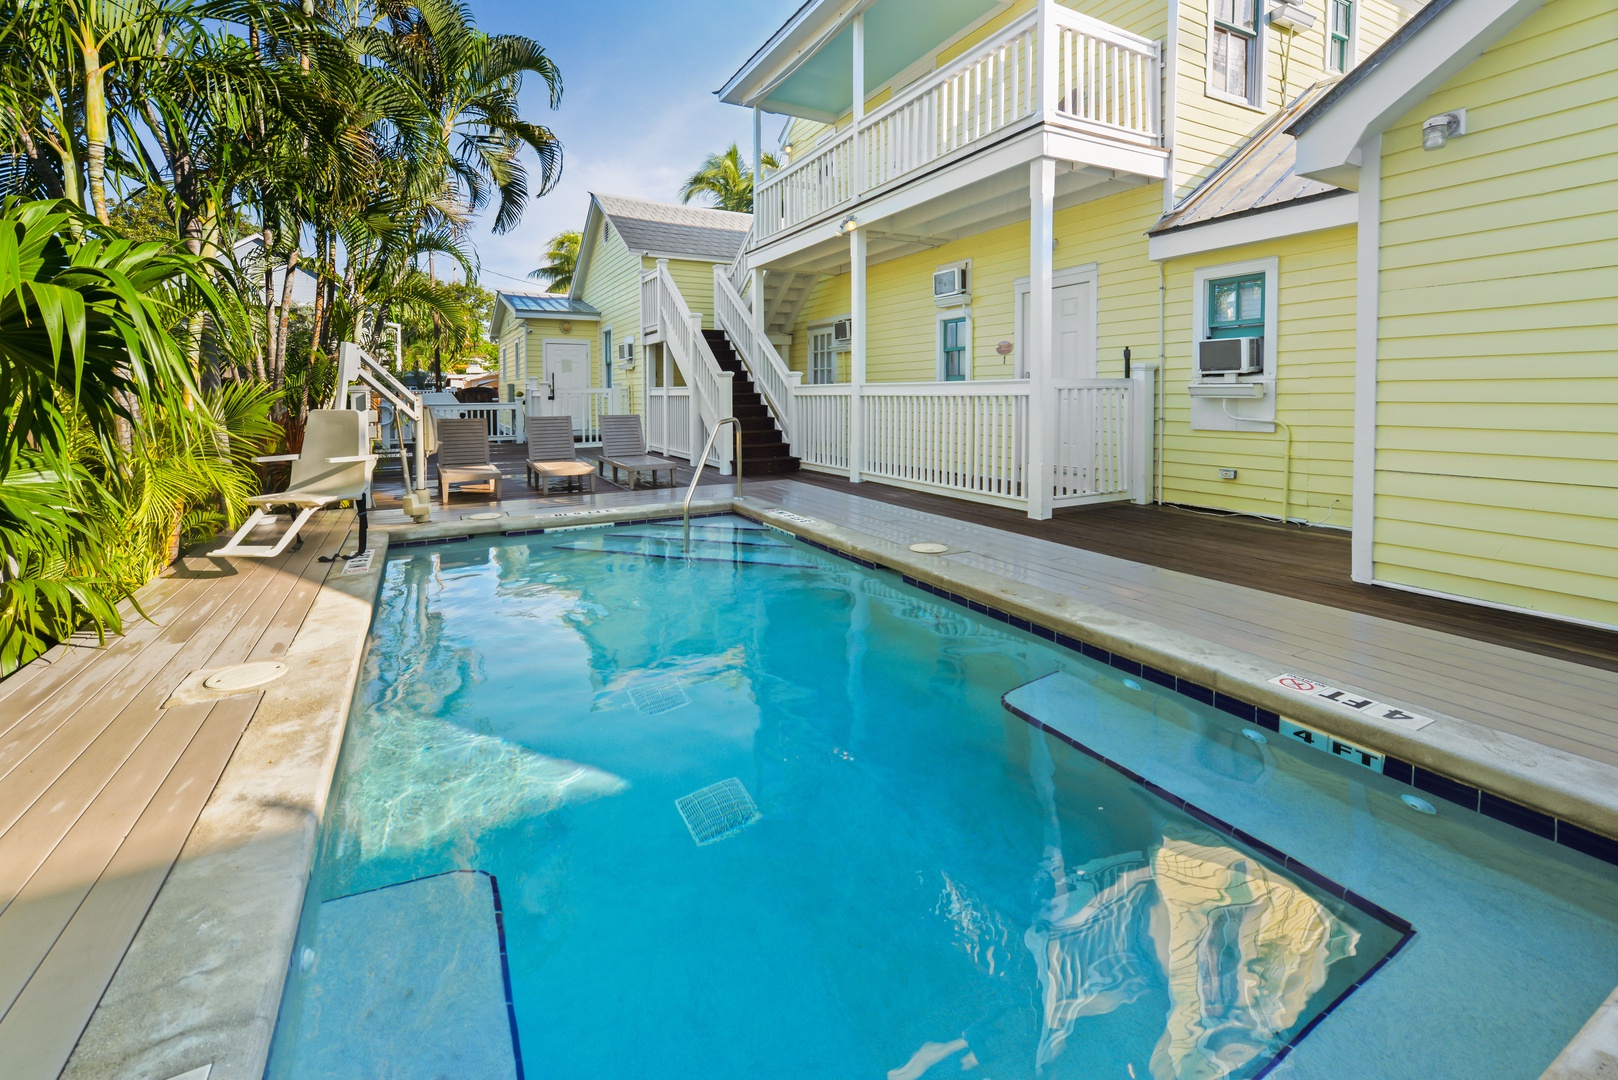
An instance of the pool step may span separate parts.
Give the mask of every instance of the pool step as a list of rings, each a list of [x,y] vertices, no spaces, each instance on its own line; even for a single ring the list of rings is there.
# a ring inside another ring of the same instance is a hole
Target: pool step
[[[635,533],[609,533],[558,545],[559,549],[672,560],[714,561],[798,568],[814,568],[816,564],[802,556],[788,544],[751,534],[733,539],[722,539],[699,534],[694,527],[689,555],[685,551],[677,525],[671,535],[647,535],[637,528]]]

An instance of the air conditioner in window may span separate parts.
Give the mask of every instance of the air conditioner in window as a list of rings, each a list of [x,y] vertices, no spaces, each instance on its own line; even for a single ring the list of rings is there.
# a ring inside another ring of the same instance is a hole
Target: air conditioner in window
[[[616,347],[617,361],[625,370],[633,370],[636,361],[634,342],[633,338],[627,338]]]
[[[933,292],[935,303],[942,307],[960,305],[970,302],[969,264],[963,262],[955,265],[938,268],[933,277]]]
[[[1210,339],[1198,343],[1197,376],[1257,374],[1263,372],[1264,348],[1264,337]]]
[[[852,319],[841,319],[834,322],[832,326],[832,344],[835,351],[846,351],[851,349],[852,335]]]

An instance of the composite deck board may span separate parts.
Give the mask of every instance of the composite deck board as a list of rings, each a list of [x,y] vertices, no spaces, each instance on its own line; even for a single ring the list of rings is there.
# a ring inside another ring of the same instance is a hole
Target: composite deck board
[[[789,481],[762,481],[749,487],[795,511],[864,531],[898,544],[934,538],[970,554],[947,556],[1119,614],[1236,647],[1275,664],[1277,672],[1298,667],[1419,711],[1442,712],[1607,763],[1618,764],[1618,719],[1606,703],[1618,697],[1618,674],[1602,665],[1580,663],[1571,649],[1558,655],[1513,649],[1497,640],[1498,634],[1460,634],[1410,621],[1198,577],[1040,538],[1017,534],[830,486]],[[1484,624],[1500,613],[1468,607],[1467,616]]]
[[[155,623],[133,617],[125,634],[100,647],[68,646],[0,699],[0,770],[0,967],[0,1057],[7,1080],[56,1076],[68,1058],[252,716],[260,695],[248,694],[197,705],[162,708],[178,683],[194,670],[282,654],[306,617],[330,568],[317,559],[335,550],[355,520],[352,512],[319,514],[306,528],[303,548],[274,559],[218,562],[196,557],[140,594]]]
[[[0,1022],[0,1060],[24,1063],[13,1080],[52,1080],[59,1075],[148,911],[256,708],[259,694],[216,702],[202,728],[144,810],[136,824],[61,931],[32,978]]]
[[[70,767],[90,785],[109,776],[157,721],[162,704],[181,680],[193,670],[210,666],[214,655],[227,646],[232,638],[256,633],[273,612],[263,604],[264,592],[279,583],[289,585],[278,566],[266,565],[242,576],[244,583],[231,590],[224,603],[207,611],[207,620],[192,626],[191,613],[176,622],[110,685],[51,731],[45,723],[34,725],[28,736],[0,746],[0,751],[28,752],[0,781],[0,829],[9,828],[19,815]],[[293,557],[302,562],[320,549],[318,544],[308,544]]]

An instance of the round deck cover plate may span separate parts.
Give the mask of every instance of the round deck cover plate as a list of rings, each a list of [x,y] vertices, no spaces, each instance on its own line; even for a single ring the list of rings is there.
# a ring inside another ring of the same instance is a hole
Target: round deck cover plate
[[[481,512],[463,515],[466,520],[494,520],[505,516],[503,512]]]
[[[909,550],[916,553],[927,554],[941,554],[946,553],[949,549],[947,545],[935,542],[921,542],[909,545]]]
[[[217,671],[206,679],[203,684],[207,689],[217,691],[236,692],[248,690],[265,685],[279,678],[288,671],[287,665],[280,662],[266,661],[240,664]]]

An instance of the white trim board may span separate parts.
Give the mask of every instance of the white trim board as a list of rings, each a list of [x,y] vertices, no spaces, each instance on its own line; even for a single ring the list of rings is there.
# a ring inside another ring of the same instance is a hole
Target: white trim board
[[[1375,526],[1380,274],[1380,219],[1381,135],[1375,135],[1366,143],[1371,165],[1362,171],[1360,192],[1356,195],[1363,224],[1358,228],[1357,243],[1353,441],[1351,493],[1352,499],[1351,579],[1362,583],[1374,581],[1374,538]]]
[[[1296,205],[1284,206],[1249,216],[1215,220],[1149,238],[1149,257],[1154,261],[1163,261],[1222,250],[1355,224],[1359,217],[1358,200],[1343,193]]]

